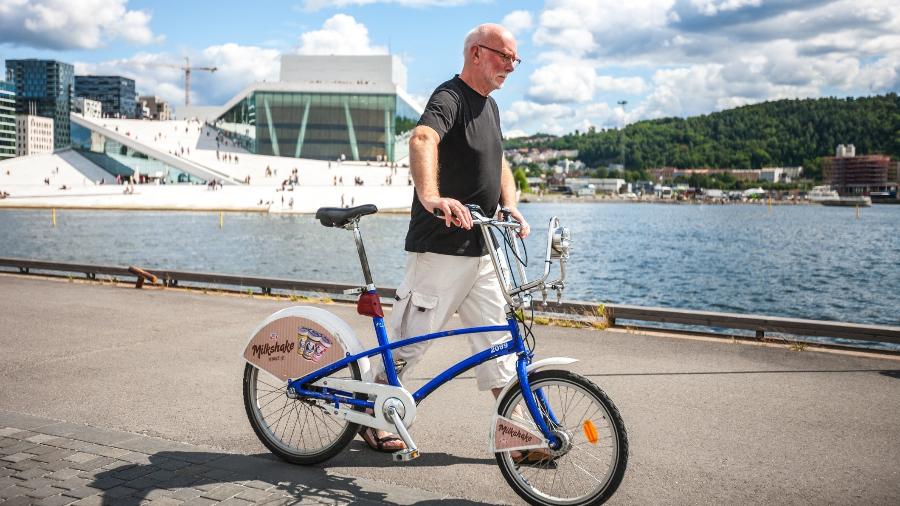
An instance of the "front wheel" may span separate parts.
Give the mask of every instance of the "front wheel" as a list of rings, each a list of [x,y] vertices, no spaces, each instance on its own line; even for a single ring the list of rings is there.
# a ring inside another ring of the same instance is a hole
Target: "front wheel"
[[[327,414],[317,402],[288,395],[287,383],[247,362],[245,369],[243,383],[244,403],[250,423],[262,443],[270,450],[282,459],[295,464],[311,465],[330,459],[348,445],[360,429],[359,425]],[[360,375],[357,363],[351,363],[349,367],[338,372],[335,376],[359,380]]]
[[[626,430],[618,410],[604,392],[590,380],[571,372],[559,370],[548,370],[529,374],[529,382],[545,422],[563,444],[555,450],[497,452],[495,456],[503,476],[516,493],[531,505],[590,505],[603,503],[614,493],[623,478],[627,463],[628,445]],[[515,421],[540,433],[527,408],[519,385],[508,391],[499,404],[498,414]]]

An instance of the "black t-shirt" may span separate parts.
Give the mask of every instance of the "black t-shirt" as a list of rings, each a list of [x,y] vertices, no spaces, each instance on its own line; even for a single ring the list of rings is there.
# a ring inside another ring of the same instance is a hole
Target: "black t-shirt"
[[[470,88],[458,75],[437,87],[432,95],[418,124],[429,126],[437,132],[441,140],[438,146],[438,190],[441,197],[453,198],[464,204],[477,204],[491,217],[499,206],[502,152],[501,134],[498,108],[493,98],[483,96]],[[418,198],[414,193],[411,209],[411,218],[405,245],[406,250],[412,252],[426,252],[462,256],[480,256],[487,254],[480,228],[474,227],[468,231],[454,226],[447,228],[444,221],[435,217],[422,206]]]

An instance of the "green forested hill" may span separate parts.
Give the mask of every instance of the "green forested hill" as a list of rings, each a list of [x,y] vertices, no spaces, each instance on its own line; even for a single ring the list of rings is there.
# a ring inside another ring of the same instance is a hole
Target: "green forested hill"
[[[900,159],[900,98],[895,92],[888,95],[846,99],[832,98],[783,100],[761,103],[686,119],[670,118],[642,121],[627,126],[624,130],[625,168],[632,170],[666,166],[685,168],[707,167],[745,169],[767,166],[792,166],[803,165],[815,171],[819,157],[833,155],[837,144],[855,144],[857,154],[888,154]],[[609,163],[621,163],[623,130],[608,130],[599,132],[576,133],[534,142],[527,138],[513,139],[506,142],[507,149],[524,146],[579,150],[579,159],[591,167],[604,166]]]

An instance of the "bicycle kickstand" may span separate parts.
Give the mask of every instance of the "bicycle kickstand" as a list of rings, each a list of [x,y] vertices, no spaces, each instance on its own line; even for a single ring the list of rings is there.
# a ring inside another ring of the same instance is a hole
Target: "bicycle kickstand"
[[[395,405],[388,405],[385,409],[387,416],[395,426],[400,437],[406,445],[406,449],[395,452],[392,455],[393,460],[398,462],[411,460],[419,457],[419,452],[403,422],[400,414]]]

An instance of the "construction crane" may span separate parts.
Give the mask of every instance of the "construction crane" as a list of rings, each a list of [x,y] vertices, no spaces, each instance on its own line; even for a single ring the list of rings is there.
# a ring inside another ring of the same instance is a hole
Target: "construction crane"
[[[186,107],[190,104],[190,82],[191,72],[195,70],[213,72],[218,71],[217,67],[190,67],[189,57],[185,57],[185,64],[183,65],[160,63],[156,63],[151,65],[161,67],[176,68],[182,70],[184,73],[185,104]]]

